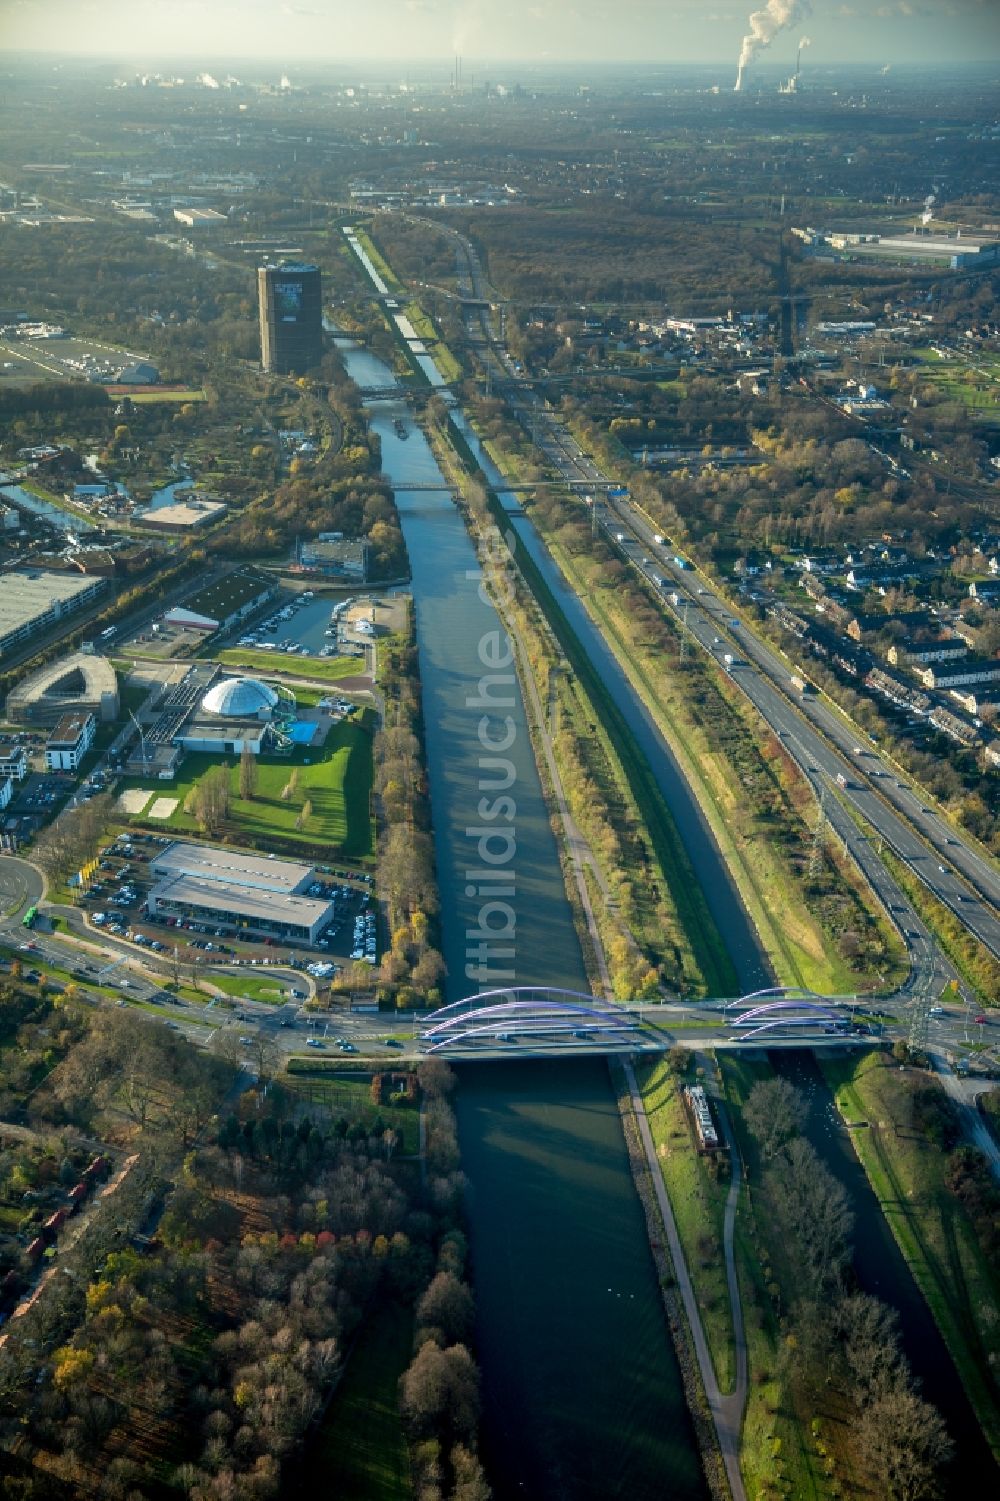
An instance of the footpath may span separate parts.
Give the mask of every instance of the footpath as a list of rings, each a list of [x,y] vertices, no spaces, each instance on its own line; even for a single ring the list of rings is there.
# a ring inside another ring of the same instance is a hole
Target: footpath
[[[725,1394],[720,1391],[690,1276],[669,1198],[663,1180],[644,1104],[631,1062],[625,1061],[624,1069],[632,1104],[677,1281],[677,1287],[683,1304],[729,1483],[733,1501],[747,1501],[739,1461],[740,1438],[748,1384],[747,1347],[736,1271],[734,1247],[735,1218],[742,1178],[742,1169],[729,1124],[722,1110],[718,1111],[731,1155],[732,1177],[724,1219],[724,1252],[733,1323],[736,1369],[733,1393]]]

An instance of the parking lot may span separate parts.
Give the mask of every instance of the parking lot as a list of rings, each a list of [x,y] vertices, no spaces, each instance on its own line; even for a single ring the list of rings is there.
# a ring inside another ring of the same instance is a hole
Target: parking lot
[[[160,922],[146,916],[146,896],[155,879],[150,876],[147,864],[159,848],[171,842],[166,836],[125,833],[100,851],[98,868],[82,903],[93,927],[155,953],[175,955],[186,964],[210,964],[214,962],[255,967],[281,963],[300,969],[319,962],[324,972],[316,978],[326,978],[347,962],[363,958],[374,965],[378,951],[377,909],[370,888],[370,876],[357,876],[347,870],[319,869],[307,895],[333,902],[335,919],[315,948],[294,948],[278,939],[246,933],[231,926],[167,916]]]
[[[75,785],[75,774],[67,772],[28,773],[21,784],[15,783],[13,797],[5,812],[6,819],[17,818],[20,822],[19,833],[23,836],[51,820]]]

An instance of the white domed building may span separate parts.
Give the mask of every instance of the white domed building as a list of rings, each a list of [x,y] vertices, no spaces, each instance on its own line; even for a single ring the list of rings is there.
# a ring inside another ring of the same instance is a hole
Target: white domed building
[[[212,686],[202,699],[201,707],[203,712],[220,718],[269,720],[280,697],[273,688],[258,679],[233,677],[225,679]]]
[[[185,751],[238,756],[246,748],[256,756],[284,741],[280,726],[273,723],[281,696],[273,687],[253,677],[229,677],[214,683],[202,697],[198,708],[184,728],[179,740]]]

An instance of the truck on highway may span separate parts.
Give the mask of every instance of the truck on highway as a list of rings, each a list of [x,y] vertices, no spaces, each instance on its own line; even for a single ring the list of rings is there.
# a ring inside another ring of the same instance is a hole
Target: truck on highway
[[[664,544],[665,539],[663,535],[659,533],[655,533],[653,538],[655,545],[660,546]]]
[[[679,554],[674,554],[673,561],[676,567],[683,570],[690,570],[692,566],[689,560]]]
[[[791,675],[790,684],[793,689],[802,696],[812,696],[816,694],[816,688],[805,676],[800,673]]]

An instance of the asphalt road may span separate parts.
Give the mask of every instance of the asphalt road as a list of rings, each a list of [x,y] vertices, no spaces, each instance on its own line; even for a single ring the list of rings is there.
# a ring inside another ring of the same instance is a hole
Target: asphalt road
[[[995,863],[959,836],[882,754],[832,707],[818,697],[792,698],[792,666],[750,630],[704,576],[677,564],[668,546],[660,545],[641,511],[625,497],[597,496],[610,481],[556,418],[530,393],[509,398],[512,408],[554,468],[570,484],[593,484],[598,521],[616,546],[670,606],[675,593],[679,599],[674,607],[697,642],[723,666],[727,653],[733,658],[732,675],[808,777],[818,796],[825,795],[827,816],[870,877],[876,864],[860,857],[858,836],[834,809],[839,800],[849,805],[871,829],[996,957],[1000,957],[1000,876]],[[905,898],[879,860],[875,886],[906,935],[925,933]]]

